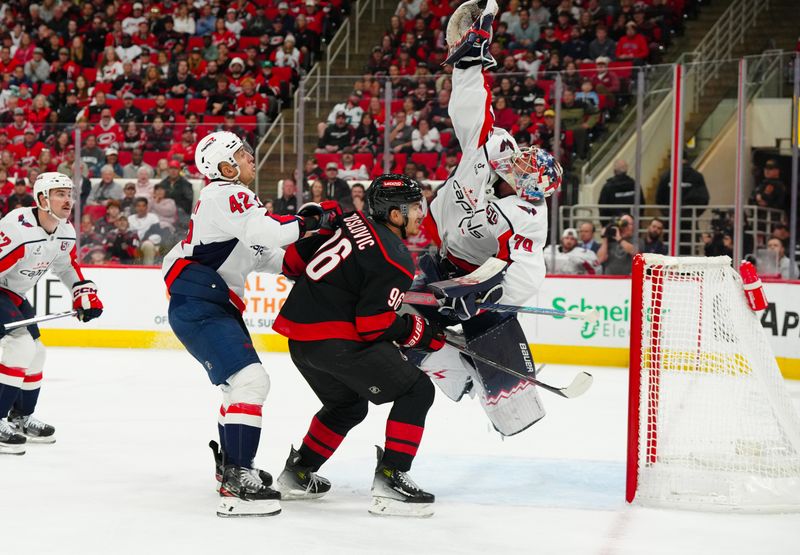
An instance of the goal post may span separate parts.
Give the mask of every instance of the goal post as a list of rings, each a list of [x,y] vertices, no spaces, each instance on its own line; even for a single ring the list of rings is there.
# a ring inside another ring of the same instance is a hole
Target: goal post
[[[747,305],[739,274],[731,267],[730,257],[671,257],[641,253],[634,258],[632,280],[626,501],[642,505],[711,510],[768,511],[800,511],[800,422],[758,316]]]

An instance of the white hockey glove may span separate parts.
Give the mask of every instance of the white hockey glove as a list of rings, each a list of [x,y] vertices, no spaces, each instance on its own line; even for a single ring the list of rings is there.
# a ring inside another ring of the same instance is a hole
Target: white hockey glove
[[[492,24],[499,7],[495,0],[471,0],[458,7],[451,17],[446,30],[446,38],[450,53],[444,63],[451,64],[460,69],[464,69],[480,63],[486,70],[495,67],[497,63],[488,51],[492,38]]]
[[[460,320],[467,320],[473,317],[479,312],[481,304],[492,304],[497,302],[503,296],[503,289],[500,283],[487,291],[471,293],[460,297],[447,298],[439,309],[440,314],[450,317],[456,317]]]

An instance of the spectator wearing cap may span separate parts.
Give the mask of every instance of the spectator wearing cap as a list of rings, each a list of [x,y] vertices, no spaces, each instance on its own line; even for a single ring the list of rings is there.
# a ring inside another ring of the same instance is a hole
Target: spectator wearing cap
[[[144,15],[143,4],[140,2],[135,2],[132,7],[132,11],[130,15],[122,20],[122,32],[131,35],[136,33],[140,24],[143,23],[147,23],[147,19]]]
[[[236,9],[231,7],[226,10],[224,21],[225,28],[232,33],[238,38],[244,28],[242,21],[239,18],[238,13]]]
[[[555,35],[555,25],[551,22],[549,22],[543,26],[541,37],[536,41],[534,48],[536,51],[548,53],[556,53],[560,51],[561,43]]]
[[[35,201],[32,195],[28,192],[28,188],[25,178],[17,178],[15,182],[13,192],[6,200],[3,213],[4,215],[16,208],[23,207],[31,207],[35,205]]]
[[[308,28],[322,38],[329,39],[326,18],[323,11],[318,9],[316,0],[305,0],[305,16]]]
[[[555,261],[548,247],[545,248],[544,256],[546,268],[548,273],[565,275],[602,274],[602,269],[595,252],[578,245],[579,236],[577,231],[573,228],[567,228],[562,232],[560,243],[556,250]]]
[[[137,179],[141,168],[145,168],[149,173],[148,178],[153,175],[153,167],[143,161],[143,152],[141,148],[136,148],[131,151],[131,162],[123,166],[123,172],[122,177],[128,179]]]
[[[125,93],[131,93],[135,95],[141,95],[143,90],[141,78],[134,72],[133,62],[129,61],[124,61],[122,65],[123,67],[123,73],[115,79],[112,84],[112,90],[116,93],[116,97],[120,97],[124,98]]]
[[[50,68],[50,80],[58,82],[63,82],[70,81],[74,81],[81,71],[81,67],[69,58],[69,49],[60,46],[56,58],[52,62]]]
[[[107,149],[113,145],[117,146],[123,141],[123,132],[121,127],[112,116],[110,108],[105,108],[101,111],[99,122],[92,128],[90,132],[95,135],[98,147],[102,149]]]
[[[589,43],[588,52],[590,58],[595,60],[602,57],[609,59],[613,59],[616,54],[616,42],[608,36],[608,28],[604,25],[598,25],[595,31],[595,38]]]
[[[144,115],[140,108],[135,106],[133,102],[136,97],[132,92],[126,92],[122,95],[123,103],[121,108],[114,114],[114,118],[121,126],[131,122],[138,124],[144,121]]]
[[[763,170],[763,175],[757,184],[750,198],[749,203],[758,206],[768,208],[775,208],[783,210],[786,208],[787,192],[785,184],[780,178],[780,168],[775,159],[770,159],[766,161]]]
[[[13,122],[5,128],[10,144],[20,144],[24,139],[25,130],[30,127],[30,123],[27,121],[26,112],[23,108],[17,107],[12,110],[13,116]]]
[[[158,184],[164,188],[167,198],[173,199],[179,210],[179,218],[182,222],[187,222],[191,213],[194,195],[191,183],[186,178],[181,175],[181,163],[175,160],[168,162],[168,176]]]
[[[32,166],[36,164],[45,145],[38,140],[35,130],[29,126],[24,133],[22,142],[13,145],[12,147],[16,161],[21,166],[25,168]]]
[[[241,81],[242,92],[236,98],[236,105],[238,114],[256,117],[259,135],[263,135],[266,131],[267,126],[269,119],[268,115],[269,111],[269,102],[265,97],[256,91],[255,80],[249,76]]]
[[[126,182],[123,187],[123,196],[120,202],[120,207],[123,214],[129,217],[132,212],[133,213],[136,189],[136,184],[133,182]]]
[[[629,21],[626,25],[625,35],[618,40],[615,52],[616,58],[621,61],[628,61],[632,62],[636,65],[643,65],[646,61],[649,54],[649,50],[646,39],[638,32],[636,23]]]
[[[50,64],[43,58],[43,50],[39,47],[35,47],[33,50],[33,54],[32,59],[26,62],[24,66],[24,74],[34,83],[42,83],[48,81],[50,74]]]
[[[197,84],[196,80],[189,70],[188,60],[178,60],[176,70],[172,76],[168,79],[166,83],[168,94],[171,98],[187,99],[192,97],[196,88]]]
[[[545,112],[547,109],[547,104],[545,98],[538,96],[533,100],[533,113],[530,114],[531,125],[535,131],[538,126],[544,123]]]
[[[318,143],[318,152],[328,152],[332,153],[339,152],[352,145],[353,131],[347,123],[347,117],[345,111],[339,111],[335,116],[335,122],[326,126]]]
[[[200,36],[208,36],[215,30],[216,22],[216,18],[212,11],[212,7],[209,1],[200,8],[199,15],[195,22],[195,35]]]
[[[100,171],[100,180],[94,187],[88,198],[88,203],[94,205],[105,205],[108,201],[113,200],[117,202],[117,207],[119,207],[119,202],[123,195],[122,187],[115,180],[114,168],[108,165],[103,165]]]
[[[335,162],[329,162],[326,166],[325,175],[321,181],[324,187],[324,193],[326,198],[340,202],[349,202],[351,196],[349,187],[346,182],[339,175],[339,165]]]
[[[614,96],[621,91],[621,83],[619,77],[612,71],[609,68],[610,59],[605,56],[601,56],[596,59],[596,72],[592,77],[592,83],[596,91],[600,94],[609,96],[609,101],[613,104]]]
[[[277,67],[289,67],[296,71],[300,71],[301,59],[301,55],[300,51],[296,46],[296,41],[293,35],[287,35],[281,47],[276,51],[275,58],[275,63]]]
[[[112,167],[114,171],[115,178],[121,178],[123,174],[123,169],[118,160],[119,156],[118,150],[115,146],[111,146],[105,150],[105,165]]]

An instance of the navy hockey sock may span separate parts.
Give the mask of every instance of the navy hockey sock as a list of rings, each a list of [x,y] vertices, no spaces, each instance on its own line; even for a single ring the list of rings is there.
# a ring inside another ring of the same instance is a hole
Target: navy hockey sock
[[[40,387],[42,379],[42,373],[38,373],[31,375],[26,375],[17,397],[13,405],[13,409],[17,414],[25,416],[33,414],[38,401],[40,391]]]
[[[219,444],[224,453],[225,445],[225,436],[224,432],[226,409],[225,405],[221,405],[218,420],[218,424]]]
[[[8,414],[18,396],[25,376],[25,372],[23,368],[10,367],[0,364],[0,418],[5,418]]]
[[[251,468],[258,447],[261,431],[262,406],[245,403],[237,403],[229,406],[226,410],[224,432],[224,449],[226,457],[226,463],[241,467]]]

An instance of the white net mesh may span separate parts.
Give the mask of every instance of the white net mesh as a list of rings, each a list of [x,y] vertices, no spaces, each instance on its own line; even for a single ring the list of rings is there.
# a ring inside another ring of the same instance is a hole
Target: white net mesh
[[[642,308],[638,480],[635,500],[641,504],[692,508],[748,510],[800,510],[800,423],[761,324],[746,303],[738,273],[731,268],[729,258],[675,258],[646,255],[642,287]]]

